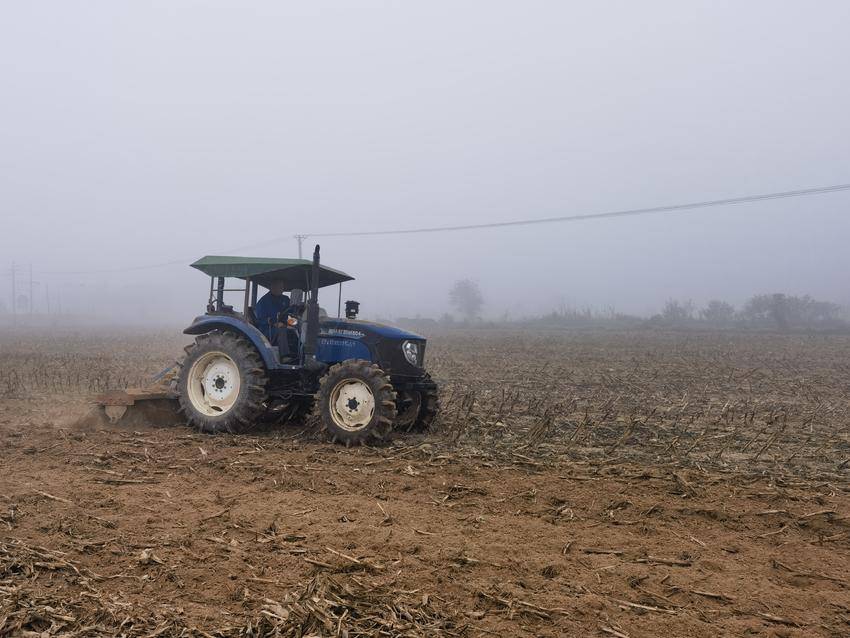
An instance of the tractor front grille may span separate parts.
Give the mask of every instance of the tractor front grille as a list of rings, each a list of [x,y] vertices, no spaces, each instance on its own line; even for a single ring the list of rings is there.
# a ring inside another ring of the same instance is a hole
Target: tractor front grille
[[[417,366],[412,366],[405,357],[401,346],[402,342],[397,340],[391,341],[381,341],[377,343],[375,347],[378,355],[378,363],[383,370],[393,375],[397,375],[417,377],[421,376],[424,372],[425,341],[416,341],[419,345],[419,360]]]

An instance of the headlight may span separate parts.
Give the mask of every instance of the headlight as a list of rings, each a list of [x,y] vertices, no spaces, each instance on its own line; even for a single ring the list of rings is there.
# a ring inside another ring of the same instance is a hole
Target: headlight
[[[402,349],[407,362],[414,366],[419,366],[419,361],[420,351],[418,343],[410,341],[404,341],[402,345]]]

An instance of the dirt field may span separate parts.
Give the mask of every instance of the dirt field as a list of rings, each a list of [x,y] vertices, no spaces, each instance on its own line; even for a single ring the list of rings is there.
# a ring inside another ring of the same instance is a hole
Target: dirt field
[[[166,367],[187,341],[176,331],[159,334],[0,336],[0,636],[706,636],[850,636],[850,338],[833,336],[557,333],[535,335],[493,332],[433,335],[428,349],[429,366],[442,387],[443,414],[433,434],[399,437],[390,447],[347,449],[320,442],[306,425],[236,436],[202,436],[184,427],[104,428],[74,421],[87,411],[86,392],[136,383]]]

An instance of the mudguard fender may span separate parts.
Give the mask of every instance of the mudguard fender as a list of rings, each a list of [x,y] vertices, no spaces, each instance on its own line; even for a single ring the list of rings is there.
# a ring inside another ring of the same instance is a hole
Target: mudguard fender
[[[194,335],[205,334],[214,330],[227,330],[237,332],[249,340],[254,346],[261,357],[267,369],[271,370],[281,368],[278,349],[271,344],[265,336],[254,326],[239,318],[226,316],[210,316],[204,315],[196,318],[190,326],[183,330],[184,334]]]

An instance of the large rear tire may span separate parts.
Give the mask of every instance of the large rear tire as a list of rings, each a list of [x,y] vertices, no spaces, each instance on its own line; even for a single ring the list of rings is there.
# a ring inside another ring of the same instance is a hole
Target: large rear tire
[[[197,337],[194,344],[186,348],[186,357],[179,363],[180,369],[175,384],[181,411],[191,425],[206,433],[238,432],[259,421],[265,409],[267,374],[257,351],[248,340],[232,332],[213,331]]]
[[[347,446],[383,442],[390,436],[396,416],[396,394],[386,373],[376,365],[364,360],[349,360],[333,366],[320,381],[320,387],[315,399],[314,413],[330,441],[343,443]]]

